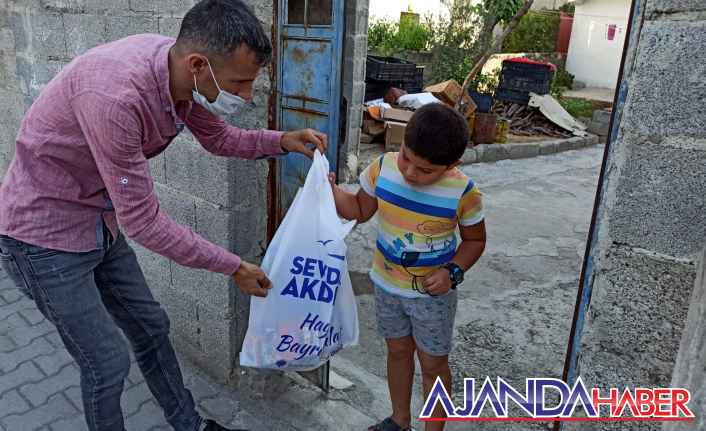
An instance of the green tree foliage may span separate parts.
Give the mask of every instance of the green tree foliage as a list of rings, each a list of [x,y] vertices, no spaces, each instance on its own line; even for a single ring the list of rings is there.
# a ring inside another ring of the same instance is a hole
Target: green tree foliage
[[[503,44],[503,52],[511,53],[530,52],[554,52],[556,49],[556,43],[559,29],[560,19],[559,14],[547,11],[533,12],[531,11],[521,19],[519,24],[508,37]]]

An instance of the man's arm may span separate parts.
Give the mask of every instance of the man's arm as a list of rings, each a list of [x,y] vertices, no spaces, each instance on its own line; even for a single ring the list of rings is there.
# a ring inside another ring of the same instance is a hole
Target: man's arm
[[[242,264],[238,256],[206,240],[189,229],[177,223],[161,211],[156,197],[148,163],[142,151],[142,126],[135,111],[106,95],[87,91],[75,97],[71,104],[80,125],[116,212],[117,218],[126,235],[148,249],[171,259],[184,266],[204,269],[229,275],[237,273],[247,273],[249,279],[263,280],[259,285],[267,285],[266,278],[249,264]]]
[[[265,157],[282,155],[291,152],[301,153],[313,160],[315,147],[324,155],[327,148],[327,135],[311,129],[305,129],[287,132],[283,132],[268,130],[250,130],[237,128],[226,123],[219,117],[209,112],[199,105],[195,104],[185,120],[185,124],[204,148],[212,154],[229,157],[237,157],[245,159],[257,159]]]
[[[281,144],[283,132],[267,130],[250,130],[237,128],[228,124],[219,117],[209,112],[198,104],[193,104],[192,109],[184,120],[187,126],[201,146],[214,155],[229,157],[236,157],[251,160],[271,156],[286,154]]]

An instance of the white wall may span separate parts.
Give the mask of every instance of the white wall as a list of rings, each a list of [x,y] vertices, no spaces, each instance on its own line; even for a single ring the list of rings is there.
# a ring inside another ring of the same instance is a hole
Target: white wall
[[[575,79],[582,82],[591,87],[615,88],[617,81],[624,42],[627,30],[627,22],[630,6],[630,0],[586,0],[581,4],[577,4],[575,14],[567,62],[567,70],[575,75]],[[617,25],[617,31],[614,40],[607,39],[608,27],[611,23]]]

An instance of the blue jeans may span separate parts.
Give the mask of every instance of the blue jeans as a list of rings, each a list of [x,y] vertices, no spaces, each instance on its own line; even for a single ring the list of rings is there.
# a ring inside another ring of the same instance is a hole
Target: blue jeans
[[[125,379],[129,373],[130,362],[126,338],[130,343],[140,368],[152,393],[164,411],[167,420],[176,431],[196,431],[203,421],[196,410],[192,394],[185,388],[176,355],[168,337],[170,324],[166,313],[150,292],[134,252],[121,234],[115,241],[106,230],[102,249],[83,253],[63,252],[30,245],[6,236],[0,236],[0,263],[7,274],[24,293],[34,300],[41,313],[55,325],[66,348],[80,367],[82,396],[86,420],[90,431],[125,431],[124,422],[120,401]]]

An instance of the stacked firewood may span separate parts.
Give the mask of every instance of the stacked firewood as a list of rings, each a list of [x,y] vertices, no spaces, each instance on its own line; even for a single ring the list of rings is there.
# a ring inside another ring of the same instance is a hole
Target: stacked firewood
[[[497,114],[500,118],[504,118],[510,121],[510,133],[514,135],[525,136],[533,136],[544,135],[559,138],[564,138],[571,137],[572,133],[565,130],[554,124],[541,113],[539,109],[514,103],[497,101],[493,107],[493,112]]]

